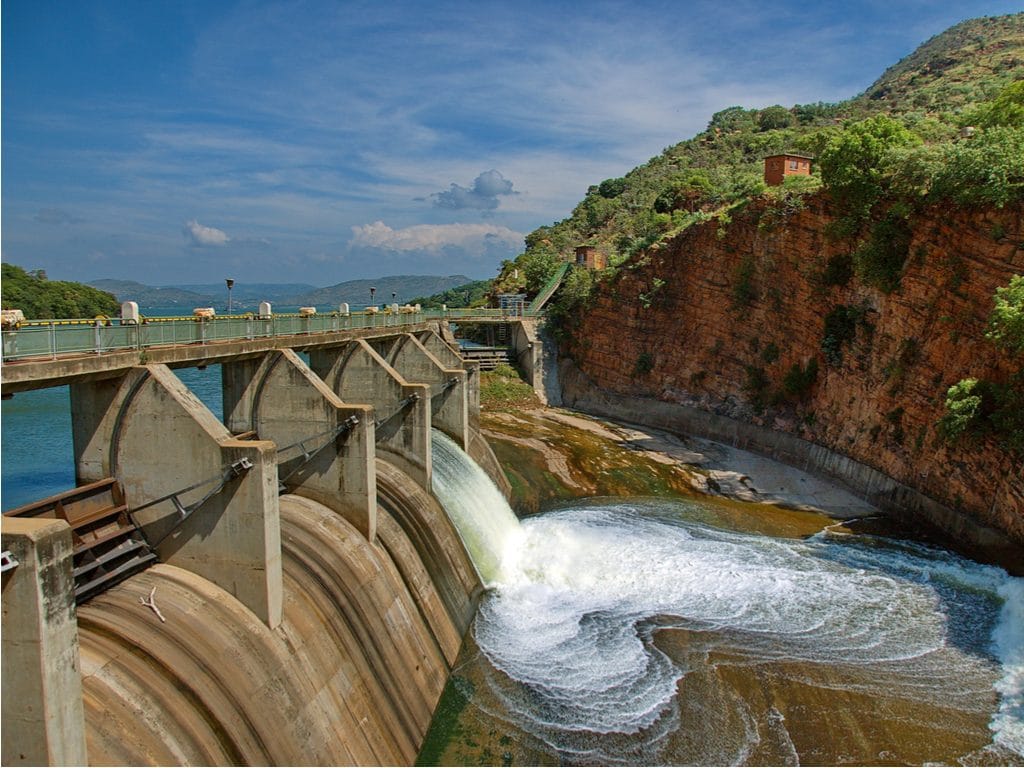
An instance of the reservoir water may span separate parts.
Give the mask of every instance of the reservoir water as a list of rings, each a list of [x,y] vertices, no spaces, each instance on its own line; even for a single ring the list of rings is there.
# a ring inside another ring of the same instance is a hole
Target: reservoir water
[[[650,500],[586,500],[519,521],[480,471],[446,437],[435,434],[435,467],[440,497],[459,528],[472,530],[466,545],[489,586],[420,758],[423,764],[823,764],[1020,763],[1024,754],[1024,581],[942,550],[876,536],[852,534],[822,516],[819,529],[797,537],[766,534],[763,515],[783,512],[750,505],[750,526],[739,525],[734,510],[723,515],[713,502]]]

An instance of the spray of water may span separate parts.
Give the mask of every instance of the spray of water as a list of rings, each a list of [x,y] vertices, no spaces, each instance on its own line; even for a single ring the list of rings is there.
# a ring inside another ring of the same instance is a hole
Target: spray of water
[[[991,714],[994,687],[1000,698],[990,726],[995,744],[1024,755],[1024,580],[1008,577],[1004,571],[912,544],[897,544],[825,531],[809,540],[791,540],[723,530],[695,522],[687,504],[676,502],[594,504],[566,509],[518,522],[489,480],[450,440],[435,439],[435,487],[492,590],[481,605],[475,626],[475,639],[495,671],[490,684],[499,707],[493,712],[575,762],[664,762],[663,745],[698,724],[707,735],[690,758],[724,764],[742,762],[770,730],[781,750],[792,749],[782,714],[775,709],[760,723],[738,697],[698,711],[679,693],[693,671],[713,657],[720,664],[786,664],[810,686],[840,685],[876,697],[890,697],[982,717]],[[660,650],[655,637],[663,631],[686,633],[686,652],[669,655]],[[709,720],[724,717],[722,728]]]

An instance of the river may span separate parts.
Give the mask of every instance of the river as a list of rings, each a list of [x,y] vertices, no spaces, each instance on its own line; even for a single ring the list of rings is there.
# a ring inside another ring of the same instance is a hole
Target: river
[[[420,755],[420,764],[475,765],[567,764],[572,765],[1021,764],[1024,742],[1024,580],[933,546],[878,533],[886,527],[839,523],[822,514],[708,499],[662,498],[593,498],[562,502],[519,522],[482,473],[474,472],[442,436],[434,459],[438,493],[465,536],[471,555],[489,586]]]

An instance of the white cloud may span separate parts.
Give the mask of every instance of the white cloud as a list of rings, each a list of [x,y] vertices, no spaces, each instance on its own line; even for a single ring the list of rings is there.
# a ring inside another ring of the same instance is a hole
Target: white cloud
[[[431,195],[437,207],[454,210],[468,208],[474,208],[484,210],[495,210],[499,204],[498,196],[507,196],[516,194],[513,190],[513,183],[502,175],[499,171],[493,169],[479,174],[470,189],[452,182],[449,190]]]
[[[184,224],[183,232],[189,245],[195,247],[222,246],[229,242],[230,238],[225,232],[219,229],[202,225],[197,220],[193,219]]]
[[[380,220],[370,224],[352,227],[354,236],[350,244],[354,247],[376,248],[401,252],[417,251],[437,254],[452,248],[483,254],[490,251],[496,246],[512,249],[522,249],[524,235],[506,227],[483,224],[416,225],[399,229],[393,229]]]

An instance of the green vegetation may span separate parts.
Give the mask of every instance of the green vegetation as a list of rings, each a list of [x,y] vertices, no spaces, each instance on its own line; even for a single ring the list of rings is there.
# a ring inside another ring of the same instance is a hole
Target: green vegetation
[[[855,278],[882,291],[897,291],[916,211],[935,203],[1003,206],[1024,196],[1024,94],[1019,63],[1024,57],[1024,14],[967,21],[934,38],[889,70],[861,96],[839,104],[771,105],[758,110],[732,106],[715,113],[703,133],[674,145],[623,176],[592,185],[568,218],[528,234],[524,254],[503,264],[493,290],[536,293],[576,245],[594,245],[608,256],[609,267],[588,284],[576,283],[571,300],[556,297],[552,308],[556,317],[571,324],[576,310],[586,305],[585,291],[642,261],[652,249],[700,222],[718,219],[718,235],[725,237],[728,222],[754,197],[766,194],[771,206],[760,222],[765,229],[780,225],[803,205],[804,197],[822,186],[836,202],[842,219],[833,234],[849,241],[849,256],[826,266],[824,285],[845,285]],[[763,157],[789,150],[815,155],[814,176],[788,178],[782,187],[764,189]],[[758,300],[749,267],[733,276],[734,302],[741,307]],[[974,126],[972,138],[960,138],[965,126]]]
[[[782,391],[785,396],[802,400],[807,397],[817,380],[819,366],[817,358],[812,357],[805,367],[795,362],[783,378]]]
[[[539,405],[539,401],[531,386],[524,381],[517,370],[507,365],[498,365],[494,370],[481,372],[480,392],[481,406],[486,410],[518,410]]]
[[[0,286],[2,293],[2,306],[6,309],[21,309],[27,319],[58,319],[91,318],[98,316],[117,316],[120,306],[113,294],[76,282],[48,280],[45,272],[41,270],[28,271],[18,266],[3,262]]]
[[[838,305],[830,311],[824,320],[824,331],[821,347],[827,363],[834,366],[841,366],[843,359],[843,347],[855,340],[858,323],[862,321],[864,313],[863,308],[850,306]]]
[[[763,368],[757,366],[747,365],[745,368],[745,379],[743,385],[743,390],[749,397],[753,406],[759,410],[763,408],[765,404],[765,397],[769,389],[770,382]]]
[[[881,220],[872,226],[868,239],[855,250],[852,256],[852,264],[857,277],[864,283],[889,293],[898,287],[904,264],[908,258],[912,232],[905,216],[894,206]]]
[[[992,436],[1006,449],[1024,455],[1024,360],[1020,359],[1024,352],[1024,276],[1015,275],[1007,286],[996,289],[987,337],[1013,354],[1020,363],[1016,371],[1003,383],[973,377],[961,380],[948,389],[945,400],[946,412],[939,422],[940,433],[951,440]]]
[[[985,336],[1013,352],[1024,353],[1024,275],[1014,275],[1007,286],[997,288],[994,297],[995,306],[990,317],[989,329]]]
[[[886,115],[877,115],[862,121],[851,123],[841,131],[821,133],[819,139],[818,164],[824,184],[847,219],[851,229],[867,218],[885,192],[887,175],[895,150],[921,142],[919,138],[898,121]]]
[[[651,354],[645,351],[639,354],[634,365],[634,375],[642,376],[651,372],[654,366]]]
[[[487,297],[492,287],[493,280],[483,280],[462,285],[428,296],[418,297],[408,300],[408,304],[419,304],[424,308],[431,308],[436,309],[444,305],[451,307],[475,307],[487,305]]]
[[[822,273],[821,282],[826,286],[846,286],[853,276],[853,257],[851,253],[840,253],[829,258]]]

